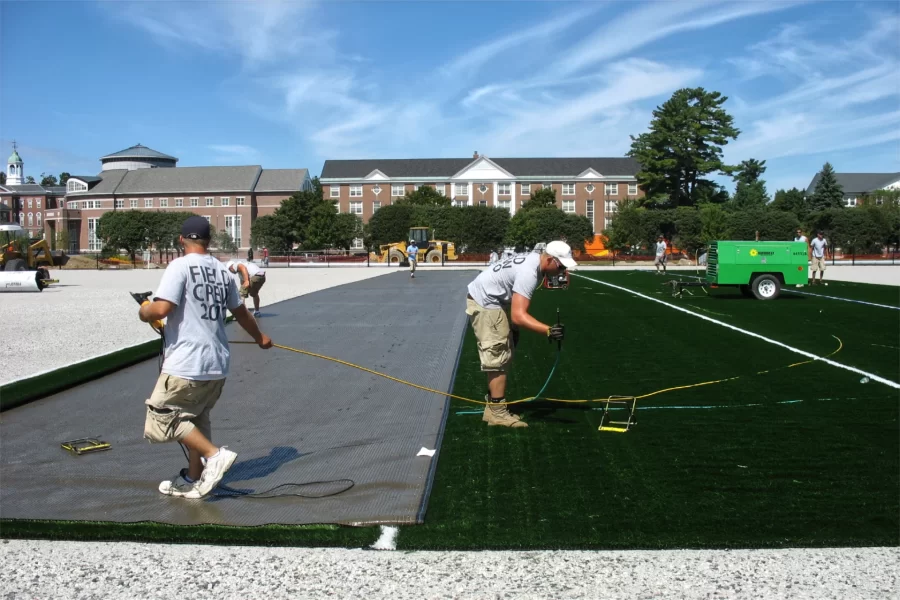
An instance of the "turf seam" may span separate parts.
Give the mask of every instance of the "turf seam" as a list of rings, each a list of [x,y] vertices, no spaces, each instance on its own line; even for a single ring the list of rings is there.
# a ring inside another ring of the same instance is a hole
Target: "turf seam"
[[[840,363],[827,358],[821,357],[759,334],[700,314],[630,289],[575,273],[571,274],[581,278],[632,294],[641,298],[655,302],[684,313],[767,342],[814,360],[823,362],[832,366],[859,374],[896,389],[900,389],[900,384],[861,369]]]

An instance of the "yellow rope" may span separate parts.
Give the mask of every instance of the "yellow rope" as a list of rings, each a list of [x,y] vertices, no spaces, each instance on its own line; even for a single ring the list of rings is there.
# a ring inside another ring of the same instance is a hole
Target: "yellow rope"
[[[484,401],[467,398],[423,386],[398,378],[352,363],[335,358],[299,349],[273,343],[273,347],[337,363],[369,373],[405,385],[424,391],[470,403],[484,405],[489,404]],[[743,376],[735,376],[733,377],[667,388],[637,396],[610,396],[606,398],[586,399],[569,399],[543,398],[548,401],[567,404],[603,402],[613,399],[642,399],[669,392],[710,385],[735,380]],[[496,404],[512,405],[532,401],[534,396]],[[790,368],[814,362],[816,359],[809,360],[774,369]],[[823,358],[828,358],[836,354],[842,349],[843,345],[840,339],[832,335],[838,341],[839,345],[837,349]],[[251,341],[229,341],[234,344],[257,344]],[[771,372],[767,370],[758,372],[757,375]]]

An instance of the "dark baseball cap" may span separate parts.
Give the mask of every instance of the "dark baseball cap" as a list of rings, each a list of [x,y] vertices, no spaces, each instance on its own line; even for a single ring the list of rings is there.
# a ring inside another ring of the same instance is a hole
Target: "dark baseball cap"
[[[182,226],[181,233],[184,238],[195,240],[210,240],[210,225],[206,218],[194,215],[186,219]]]

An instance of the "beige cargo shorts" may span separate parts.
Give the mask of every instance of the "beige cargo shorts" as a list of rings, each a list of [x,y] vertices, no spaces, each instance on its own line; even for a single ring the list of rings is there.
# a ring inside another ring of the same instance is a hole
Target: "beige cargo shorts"
[[[196,427],[202,432],[207,439],[211,439],[211,426],[209,414],[221,395],[225,379],[206,381],[189,380],[166,374],[160,374],[150,398],[146,400],[147,412],[145,421],[144,438],[154,443],[180,441]]]
[[[250,277],[250,278],[248,287],[241,287],[239,291],[240,297],[245,299],[251,296],[258,295],[261,288],[265,282],[265,275],[258,275]]]
[[[811,270],[812,272],[819,271],[824,272],[826,268],[826,263],[824,257],[819,258],[815,257],[812,257],[812,261]]]
[[[472,325],[477,342],[482,371],[492,371],[505,372],[511,360],[513,353],[509,320],[505,310],[501,309],[484,309],[471,298],[467,298],[466,311]]]

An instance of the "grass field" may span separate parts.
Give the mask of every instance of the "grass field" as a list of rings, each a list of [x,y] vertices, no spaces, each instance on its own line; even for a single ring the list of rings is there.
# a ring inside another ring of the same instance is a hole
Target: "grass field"
[[[597,431],[601,415],[597,404],[559,404],[540,400],[514,407],[530,425],[527,429],[488,428],[475,413],[480,407],[455,400],[450,411],[425,525],[403,529],[397,543],[403,549],[784,547],[898,545],[900,448],[897,389],[820,361],[789,367],[808,358],[768,342],[614,288],[577,277],[568,291],[539,290],[533,301],[533,314],[550,323],[559,307],[567,332],[559,367],[545,395],[565,399],[588,399],[619,395],[641,395],[665,388],[739,376],[735,380],[655,395],[638,401],[637,425],[626,434]],[[819,356],[834,353],[830,360],[897,382],[900,378],[900,311],[790,293],[770,302],[746,299],[735,290],[720,289],[675,299],[656,274],[638,271],[622,273],[584,273],[587,277],[620,286]],[[506,396],[510,399],[532,396],[542,387],[557,349],[538,336],[523,334]],[[471,332],[467,334],[453,393],[481,399],[486,390]],[[899,306],[897,287],[834,283],[827,287],[800,290]]]

